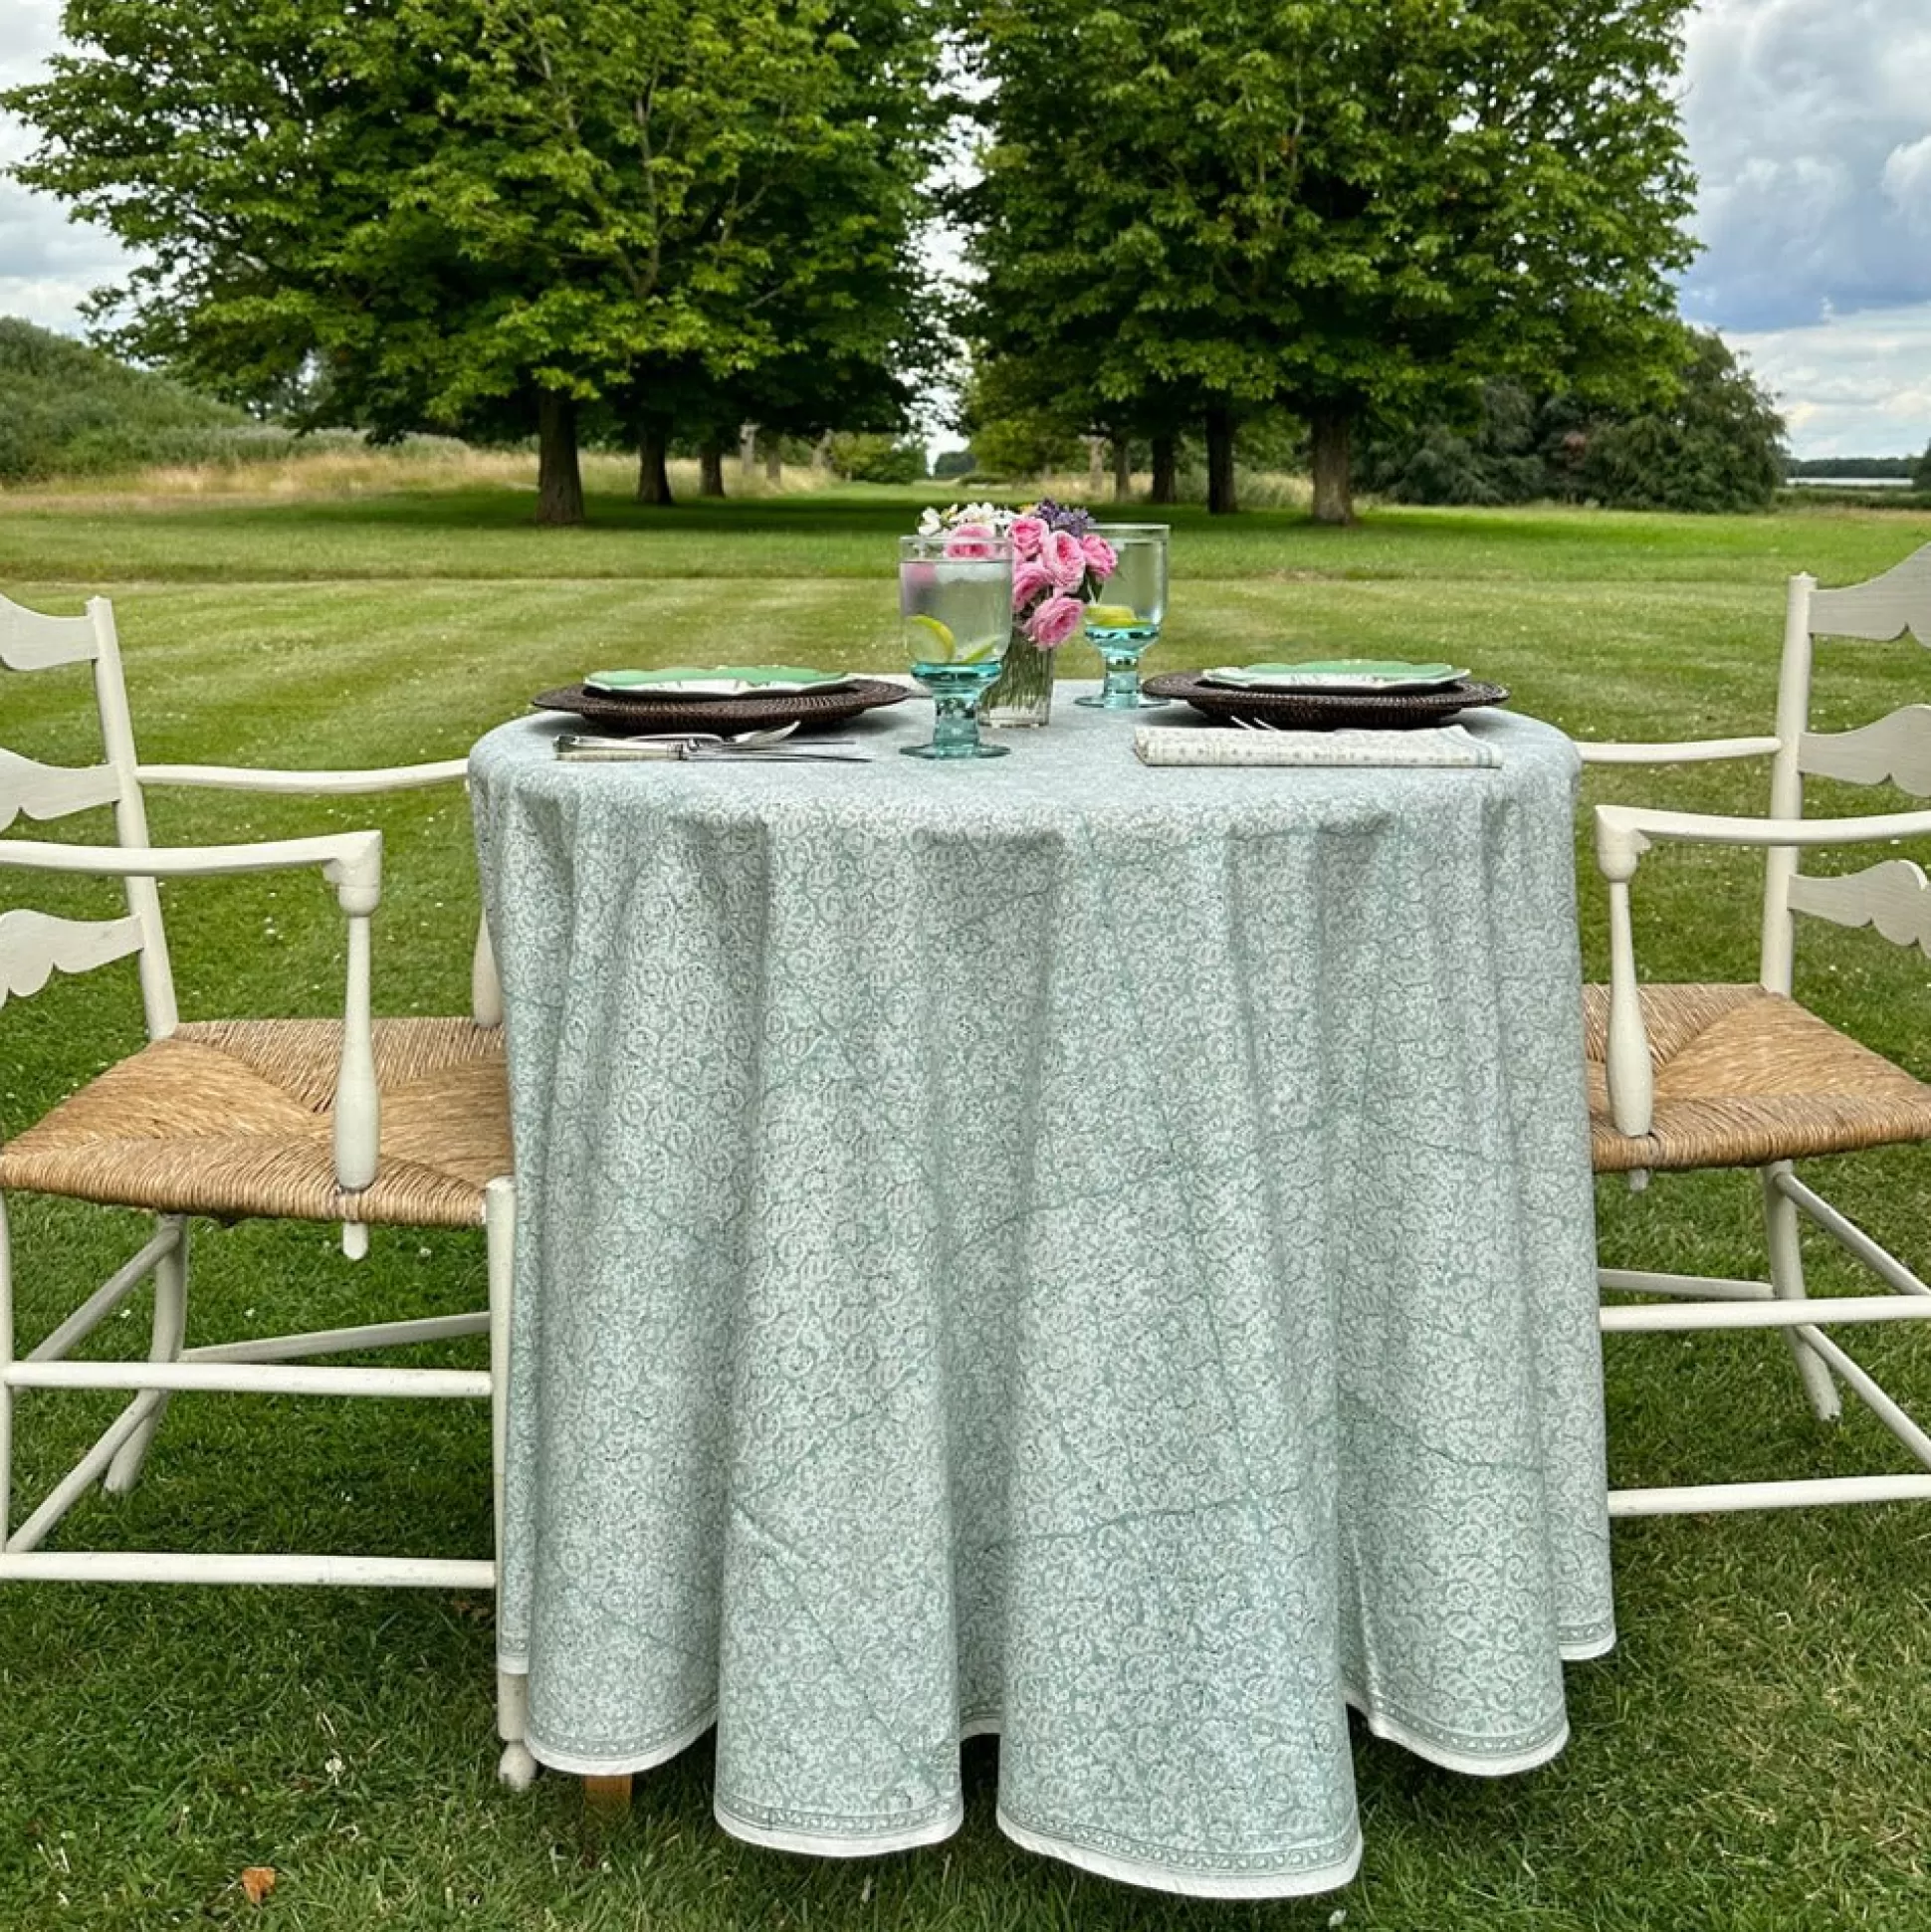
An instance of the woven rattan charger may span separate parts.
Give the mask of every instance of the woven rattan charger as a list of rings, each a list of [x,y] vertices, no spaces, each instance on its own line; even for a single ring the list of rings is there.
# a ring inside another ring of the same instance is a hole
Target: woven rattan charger
[[[1164,673],[1146,680],[1143,687],[1149,696],[1180,699],[1215,721],[1250,718],[1291,729],[1316,730],[1350,727],[1404,729],[1429,727],[1468,709],[1505,703],[1510,693],[1500,685],[1464,679],[1428,692],[1352,693],[1243,689],[1208,682],[1199,671]]]
[[[802,731],[843,721],[869,710],[900,703],[913,695],[909,687],[883,680],[858,679],[835,691],[791,693],[725,699],[614,696],[593,692],[578,683],[541,692],[531,701],[535,708],[569,713],[594,722],[599,728],[614,734],[679,731],[728,734],[795,723]]]

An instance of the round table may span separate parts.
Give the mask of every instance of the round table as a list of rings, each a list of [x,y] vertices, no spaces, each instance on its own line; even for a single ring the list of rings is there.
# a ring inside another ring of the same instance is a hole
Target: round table
[[[717,1725],[716,1813],[730,1831],[782,1848],[862,1854],[938,1840],[961,1823],[960,1739],[999,1732],[998,1822],[1020,1843],[1134,1882],[1217,1897],[1296,1894],[1344,1883],[1360,1860],[1347,1711],[1443,1766],[1494,1774],[1544,1763],[1566,1741],[1562,1664],[1612,1642],[1573,868],[1574,748],[1546,725],[1493,710],[1462,721],[1500,755],[1499,769],[1149,768],[1133,755],[1133,726],[1187,718],[1073,710],[1044,731],[1002,735],[1011,756],[955,766],[896,755],[931,729],[920,700],[858,723],[873,763],[568,763],[551,754],[564,719],[524,719],[488,735],[471,758],[486,903],[505,987],[519,1197],[500,1660],[529,1678],[529,1744],[540,1762],[585,1775],[643,1770]]]

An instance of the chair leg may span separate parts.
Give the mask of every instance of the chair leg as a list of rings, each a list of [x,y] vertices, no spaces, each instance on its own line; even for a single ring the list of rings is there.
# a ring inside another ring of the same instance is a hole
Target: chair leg
[[[1776,1296],[1788,1300],[1802,1300],[1806,1297],[1797,1205],[1776,1186],[1777,1175],[1791,1171],[1788,1161],[1764,1169],[1760,1177],[1765,1206],[1771,1285]],[[1801,1333],[1792,1329],[1785,1333],[1814,1412],[1821,1420],[1835,1420],[1841,1413],[1841,1398],[1829,1369]]]
[[[501,1176],[486,1186],[485,1213],[490,1304],[492,1464],[495,1565],[499,1594],[502,1587],[508,1395],[514,1247],[515,1192],[512,1179]],[[528,1677],[499,1670],[497,1676],[497,1729],[504,1747],[499,1764],[499,1781],[514,1791],[528,1790],[539,1767],[527,1747]]]
[[[0,1193],[0,1552],[4,1550],[10,1532],[12,1407],[13,1390],[7,1374],[13,1363],[13,1316],[11,1282],[10,1235],[4,1195]]]
[[[178,1236],[173,1247],[154,1266],[154,1300],[150,1362],[171,1362],[179,1359],[185,1336],[189,1230],[185,1216],[161,1217],[174,1222]],[[133,1489],[169,1399],[165,1392],[152,1392],[146,1398],[148,1410],[112,1458],[102,1484],[107,1493],[123,1496]]]
[[[528,1680],[526,1676],[499,1670],[497,1677],[497,1719],[499,1735],[504,1745],[499,1764],[498,1775],[500,1783],[510,1790],[521,1792],[530,1789],[539,1768],[526,1741],[528,1718]]]

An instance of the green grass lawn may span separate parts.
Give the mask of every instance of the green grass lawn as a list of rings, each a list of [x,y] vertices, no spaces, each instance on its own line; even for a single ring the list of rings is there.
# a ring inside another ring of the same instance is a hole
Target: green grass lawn
[[[967,1747],[968,1825],[948,1844],[881,1861],[826,1864],[746,1847],[711,1821],[709,1745],[642,1779],[629,1815],[598,1823],[562,1778],[516,1798],[495,1788],[489,1604],[425,1593],[20,1587],[0,1591],[0,1927],[139,1927],[269,1921],[307,1928],[1160,1927],[1387,1928],[1391,1932],[1931,1926],[1931,1512],[1905,1508],[1628,1523],[1614,1533],[1620,1645],[1569,1674],[1572,1744],[1543,1772],[1488,1784],[1447,1774],[1364,1736],[1357,1753],[1367,1859],[1353,1886],[1308,1902],[1241,1906],[1175,1900],[1093,1879],[1009,1847],[992,1823],[995,1745]],[[914,521],[913,495],[863,491],[653,512],[607,499],[583,531],[537,532],[527,493],[471,491],[269,504],[31,496],[0,500],[0,590],[54,611],[112,594],[146,759],[353,765],[456,755],[539,689],[601,665],[767,656],[851,668],[897,668],[890,537]],[[1174,615],[1151,670],[1307,650],[1453,659],[1511,686],[1519,706],[1585,737],[1682,737],[1768,730],[1788,570],[1838,583],[1876,572],[1931,537],[1931,515],[1812,510],[1759,519],[1400,511],[1331,534],[1283,512],[1219,522],[1176,512]],[[176,1400],[139,1491],[77,1511],[77,1541],[482,1551],[489,1536],[486,1419],[474,1405]],[[1898,1466],[1870,1424],[1813,1425],[1780,1342],[1630,1338],[1609,1351],[1612,1475],[1623,1483]],[[460,1010],[477,900],[463,803],[445,791],[334,806],[156,793],[155,839],[258,836],[380,821],[391,841],[376,966],[381,1010]],[[429,1312],[481,1299],[481,1237],[389,1234],[359,1268],[332,1255],[326,1232],[253,1225],[201,1234],[195,1259],[198,1332],[328,1324],[368,1305]],[[339,995],[339,929],[328,894],[292,875],[171,888],[171,937],[185,1013],[327,1011]],[[139,1038],[131,974],[116,966],[7,1008],[0,1028],[0,1133],[13,1131]],[[1754,973],[1753,868],[1748,858],[1670,850],[1637,877],[1641,947],[1655,977]],[[1662,1178],[1645,1196],[1602,1189],[1605,1257],[1634,1265],[1756,1271],[1751,1181]],[[1811,955],[1802,991],[1930,1078],[1923,958],[1834,931]],[[25,1341],[131,1246],[136,1219],[25,1201],[16,1216]],[[1922,1267],[1931,1265],[1931,1168],[1909,1151],[1840,1164],[1834,1193]],[[1844,721],[1927,694],[1931,660],[1909,644],[1831,646],[1820,676]],[[1,742],[47,756],[89,756],[85,677],[6,681]],[[1585,798],[1655,796],[1695,809],[1760,809],[1761,772],[1726,766],[1675,774],[1590,773]],[[101,1423],[92,1397],[22,1398],[21,1487],[34,1494]],[[1859,1352],[1931,1410],[1931,1367],[1921,1337],[1886,1331]],[[1582,877],[1587,966],[1603,969],[1600,890]],[[236,1885],[249,1864],[281,1873],[259,1908]],[[1093,676],[1092,654],[1070,645],[1066,673]]]

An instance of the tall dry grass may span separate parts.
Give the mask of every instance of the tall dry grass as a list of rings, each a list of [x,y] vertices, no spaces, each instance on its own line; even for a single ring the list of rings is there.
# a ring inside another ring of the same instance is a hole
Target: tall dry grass
[[[988,498],[998,501],[1048,499],[1089,508],[1103,519],[1117,511],[1150,510],[1151,472],[1134,472],[1127,499],[1116,499],[1110,469],[1096,484],[1089,470],[1081,469],[1050,473],[1034,478],[995,482],[950,481],[947,485],[959,502]],[[1307,477],[1292,473],[1242,470],[1236,471],[1236,499],[1243,509],[1306,508],[1312,501],[1312,484]],[[1204,503],[1206,496],[1205,472],[1182,470],[1177,479],[1180,502]]]
[[[408,492],[486,488],[536,491],[537,463],[535,451],[478,448],[453,438],[413,436],[394,446],[372,446],[350,432],[322,432],[272,456],[148,466],[121,474],[51,480],[0,490],[0,495],[78,509],[201,499],[231,503],[341,499]],[[735,497],[788,496],[833,488],[840,481],[828,471],[787,464],[773,483],[760,463],[748,469],[733,459],[724,470],[727,493]],[[619,452],[584,451],[579,461],[586,490],[602,494],[627,494],[636,488],[637,459]],[[674,497],[689,501],[699,496],[700,468],[695,460],[673,460],[668,467]]]

